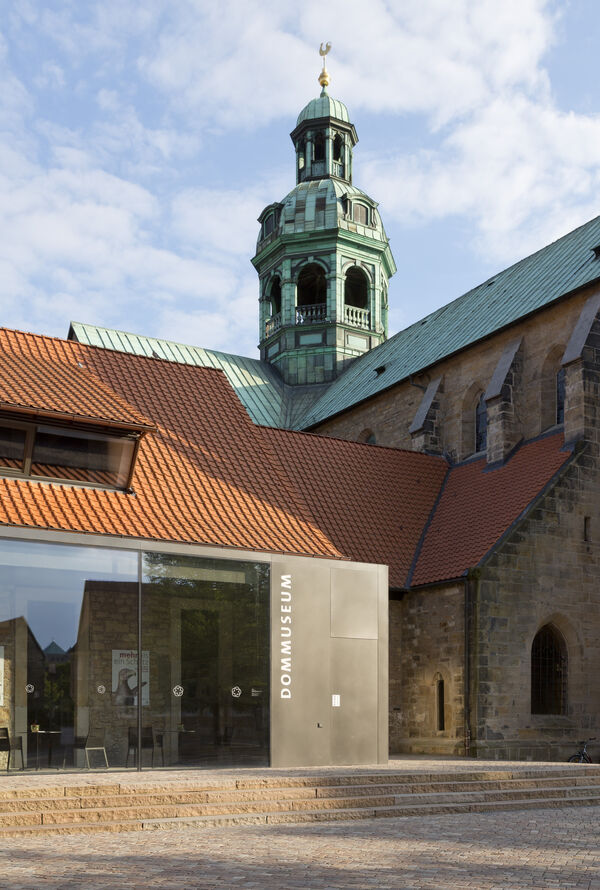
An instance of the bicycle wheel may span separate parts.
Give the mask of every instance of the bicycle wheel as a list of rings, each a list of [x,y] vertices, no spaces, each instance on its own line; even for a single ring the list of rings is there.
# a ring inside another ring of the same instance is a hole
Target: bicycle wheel
[[[586,754],[580,753],[573,755],[567,759],[569,763],[587,763],[591,764],[592,762],[590,757]]]

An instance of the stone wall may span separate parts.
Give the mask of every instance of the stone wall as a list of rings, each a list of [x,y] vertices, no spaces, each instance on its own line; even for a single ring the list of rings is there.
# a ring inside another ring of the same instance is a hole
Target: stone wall
[[[600,619],[598,499],[600,495],[597,472],[585,449],[543,500],[482,569],[475,604],[476,637],[473,655],[473,748],[479,757],[514,759],[562,760],[576,750],[576,742],[583,737],[600,736],[600,698],[596,687],[600,667]],[[568,656],[567,706],[565,714],[547,715],[531,714],[531,646],[538,629],[551,622],[565,638]]]
[[[419,753],[464,754],[464,721],[463,714],[464,692],[463,660],[464,646],[464,584],[452,584],[444,586],[407,592],[400,601],[390,601],[390,752],[395,753]],[[437,699],[437,682],[440,678],[444,684],[444,730],[438,729]]]
[[[363,403],[321,424],[314,432],[357,441],[365,428],[372,430],[379,445],[412,449],[428,441],[420,437],[414,443],[409,431],[428,385],[435,378],[442,376],[443,388],[439,397],[439,412],[436,418],[441,436],[441,449],[454,460],[460,460],[472,453],[474,444],[463,435],[464,411],[471,408],[477,394],[486,391],[502,353],[515,338],[523,337],[518,359],[518,374],[511,379],[511,388],[516,379],[519,391],[511,394],[509,433],[512,445],[522,437],[528,439],[537,436],[547,424],[542,407],[542,395],[554,397],[553,387],[547,392],[544,381],[547,357],[552,352],[561,355],[585,303],[595,289],[590,289],[538,312],[533,316],[438,363],[427,371],[396,385]],[[495,453],[504,450],[502,444],[494,441]],[[503,404],[501,409],[506,416],[507,406]]]

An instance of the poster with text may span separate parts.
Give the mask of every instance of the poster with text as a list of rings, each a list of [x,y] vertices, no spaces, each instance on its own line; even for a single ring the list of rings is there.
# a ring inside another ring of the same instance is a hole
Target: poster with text
[[[131,707],[137,706],[139,690],[138,673],[138,655],[137,650],[112,650],[112,694],[114,704],[118,706]],[[142,706],[149,706],[149,650],[142,651],[141,668],[142,680],[141,684],[142,696]]]

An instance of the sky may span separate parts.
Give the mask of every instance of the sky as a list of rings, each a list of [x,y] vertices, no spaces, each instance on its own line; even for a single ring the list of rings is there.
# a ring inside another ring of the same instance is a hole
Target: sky
[[[286,0],[100,0],[0,0],[0,325],[65,337],[72,319],[258,357],[258,280],[252,264],[261,209],[285,196],[295,185],[294,152],[289,135],[303,106],[319,93],[320,42],[331,41],[329,94],[346,102],[360,139],[354,151],[354,183],[378,202],[398,269],[390,284],[390,334],[400,330],[526,255],[600,214],[600,98],[597,49],[600,33],[595,0],[342,0],[290,2]]]

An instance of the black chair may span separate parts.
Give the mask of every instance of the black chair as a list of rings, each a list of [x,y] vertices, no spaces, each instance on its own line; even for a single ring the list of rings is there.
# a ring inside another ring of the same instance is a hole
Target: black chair
[[[24,763],[22,739],[22,735],[17,735],[15,738],[11,739],[8,728],[6,727],[0,727],[0,752],[4,752],[7,753],[7,772],[9,771],[11,755],[14,752],[19,752],[21,759],[21,770],[24,770]]]
[[[152,750],[151,766],[154,767],[154,753],[156,745],[152,726],[142,727],[141,740],[141,746],[142,758],[144,750]],[[129,727],[128,728],[128,750],[126,760],[126,766],[127,768],[130,755],[133,751],[134,765],[137,766],[138,740],[138,736],[137,727]],[[159,744],[162,754],[162,761],[164,767],[164,751],[161,738]]]

